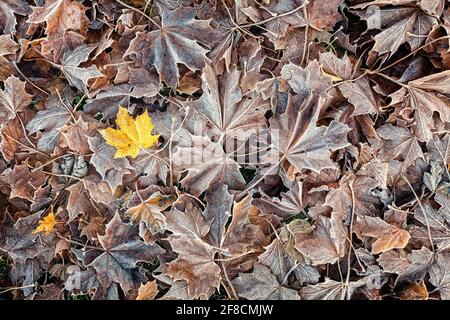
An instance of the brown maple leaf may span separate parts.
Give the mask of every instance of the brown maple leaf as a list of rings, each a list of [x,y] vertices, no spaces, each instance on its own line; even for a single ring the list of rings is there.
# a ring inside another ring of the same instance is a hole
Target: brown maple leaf
[[[26,1],[22,0],[8,0],[0,2],[0,29],[2,29],[4,34],[8,34],[15,33],[16,29],[17,21],[15,14],[23,16],[28,16],[31,12],[31,7]]]
[[[163,81],[172,88],[176,88],[179,81],[179,72],[177,64],[184,64],[193,71],[201,70],[208,60],[206,56],[208,50],[199,45],[198,41],[207,44],[214,38],[214,33],[209,24],[209,21],[195,19],[196,13],[195,9],[182,6],[172,11],[163,6],[160,6],[161,24],[158,29],[148,32],[138,32],[125,53],[125,56],[132,55],[139,66],[148,68],[152,65],[155,66],[160,76],[160,80]]]
[[[320,110],[320,106],[311,105],[309,99],[297,110],[293,104],[289,104],[285,113],[276,115],[270,121],[270,128],[279,134],[274,137],[273,145],[281,152],[281,159],[287,159],[299,172],[303,169],[309,169],[318,173],[322,170],[328,168],[336,168],[331,158],[331,152],[345,147],[349,144],[346,137],[349,129],[346,125],[336,121],[331,122],[329,126],[316,127],[319,118]]]
[[[410,236],[408,232],[390,224],[377,217],[361,216],[357,216],[354,227],[354,231],[360,239],[364,239],[366,237],[374,238],[375,240],[372,244],[372,254],[377,254],[397,248],[404,248],[407,244],[410,238]]]
[[[131,217],[131,219],[137,222],[144,221],[151,233],[165,232],[166,226],[166,217],[161,213],[176,201],[176,195],[166,195],[161,193],[157,187],[150,186],[144,190],[137,190],[130,199],[128,203],[128,208],[125,214]]]
[[[4,81],[5,89],[0,91],[0,125],[3,124],[12,119],[15,118],[17,113],[24,111],[27,106],[31,103],[32,99],[32,95],[28,94],[25,90],[25,83],[15,76],[11,76]]]
[[[269,268],[260,264],[255,264],[253,272],[249,274],[242,273],[235,279],[232,282],[239,296],[243,298],[257,300],[301,300],[298,294],[295,290],[288,288],[282,286],[271,272]]]
[[[29,15],[28,20],[29,23],[34,24],[46,23],[46,27],[45,32],[47,36],[43,44],[42,52],[44,55],[57,50],[64,45],[63,37],[67,31],[75,31],[82,35],[86,35],[89,24],[89,20],[85,13],[86,9],[82,4],[72,0],[46,0],[43,7],[33,7],[33,12]]]
[[[107,287],[114,282],[119,283],[123,290],[127,292],[132,289],[137,289],[139,285],[146,278],[138,272],[136,265],[137,261],[152,261],[159,255],[165,252],[159,245],[155,244],[151,246],[145,244],[139,238],[136,225],[123,223],[118,213],[117,213],[110,222],[106,226],[105,235],[99,235],[99,241],[104,251],[89,264],[96,270],[98,278],[102,285]]]

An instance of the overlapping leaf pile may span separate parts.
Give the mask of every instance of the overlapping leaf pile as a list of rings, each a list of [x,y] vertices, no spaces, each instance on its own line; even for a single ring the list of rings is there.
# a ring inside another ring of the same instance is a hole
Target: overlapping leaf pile
[[[1,0],[0,5],[0,256],[0,297],[11,299],[404,299],[450,299],[450,200],[449,196],[450,126],[450,9],[446,0],[325,0],[193,0]],[[245,153],[252,144],[257,156]]]

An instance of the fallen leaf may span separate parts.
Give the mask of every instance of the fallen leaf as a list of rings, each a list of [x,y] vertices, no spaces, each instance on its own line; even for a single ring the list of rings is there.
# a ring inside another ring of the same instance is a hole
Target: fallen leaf
[[[145,112],[134,120],[129,114],[126,108],[120,107],[119,110],[116,121],[119,129],[106,128],[100,131],[107,144],[111,145],[117,149],[114,158],[119,158],[129,156],[136,158],[141,148],[149,148],[154,146],[158,141],[159,135],[154,135],[150,132],[155,128],[147,112]]]
[[[38,225],[32,233],[35,234],[39,234],[37,233],[43,232],[47,235],[49,235],[53,230],[57,222],[54,214],[52,210],[48,215],[44,217],[40,220],[39,221]]]
[[[398,248],[404,248],[408,243],[411,236],[408,232],[390,224],[377,217],[363,216],[357,216],[354,227],[354,231],[360,239],[364,239],[365,237],[374,238],[375,240],[372,244],[372,254],[377,254]]]
[[[422,281],[412,283],[407,287],[400,293],[400,299],[403,300],[428,300],[429,294],[425,284],[423,280],[420,280]]]
[[[319,216],[314,225],[314,228],[308,232],[301,231],[295,233],[295,248],[304,256],[307,261],[310,261],[313,266],[330,263],[335,263],[346,254],[346,248],[348,243],[347,239],[346,228],[343,224],[342,221],[333,217],[331,219],[323,216]]]
[[[379,114],[379,107],[374,95],[371,89],[369,81],[365,76],[355,81],[349,82],[345,82],[341,83],[338,87],[342,93],[349,101],[353,105],[355,109],[352,115],[354,116],[358,115],[367,114]]]
[[[214,33],[209,25],[209,21],[195,19],[196,13],[193,8],[181,6],[172,11],[164,9],[160,9],[161,15],[161,26],[156,30],[149,32],[138,32],[124,55],[134,55],[138,57],[137,62],[144,67],[148,65],[154,65],[158,71],[161,81],[165,81],[171,88],[176,88],[179,81],[179,72],[177,64],[184,64],[193,71],[201,70],[208,60],[206,56],[207,50],[200,46],[197,40],[207,43],[213,39]]]
[[[403,165],[408,166],[414,165],[416,158],[425,158],[417,140],[411,132],[406,128],[393,126],[392,124],[387,124],[377,130],[378,134],[387,141],[383,145],[381,154],[380,155],[380,159],[385,161],[395,159],[399,157],[404,160]]]
[[[26,1],[22,0],[17,0],[11,1],[4,1],[0,2],[0,29],[2,29],[4,34],[10,34],[15,33],[16,29],[17,21],[15,14],[23,16],[28,16],[31,12],[31,7]]]
[[[26,128],[31,135],[37,133],[40,135],[39,140],[37,144],[38,149],[47,152],[52,151],[58,143],[60,135],[60,131],[63,126],[68,122],[71,116],[69,112],[63,107],[56,105],[54,107],[37,112],[34,118],[29,121],[26,125]]]
[[[158,289],[156,281],[150,281],[145,284],[146,285],[141,285],[138,291],[138,295],[135,300],[154,300],[154,299],[158,293]]]
[[[98,136],[97,136],[87,138],[89,146],[93,153],[90,161],[96,170],[107,183],[111,190],[114,191],[122,184],[124,176],[130,173],[132,168],[127,158],[114,158],[114,154],[118,151],[114,147],[104,143],[104,140]]]
[[[237,190],[243,189],[245,185],[245,181],[240,172],[238,163],[224,152],[222,145],[211,141],[208,137],[196,136],[192,136],[192,145],[188,147],[181,146],[177,148],[173,156],[175,160],[175,164],[183,168],[189,168],[188,175],[180,182],[189,188],[194,195],[198,196],[212,184],[217,181],[221,181],[227,184],[230,189]]]
[[[268,267],[260,264],[255,264],[253,272],[248,274],[246,273],[240,273],[238,277],[232,281],[238,295],[243,298],[257,300],[300,300],[300,297],[296,291],[282,286],[277,280]]]
[[[308,285],[299,292],[303,300],[343,300],[350,299],[356,289],[364,285],[366,281],[363,279],[356,282],[349,282],[348,286],[341,282],[333,280],[326,278],[324,282],[313,285]]]
[[[88,80],[104,76],[104,74],[98,71],[97,67],[94,65],[92,65],[87,68],[80,67],[80,64],[88,60],[90,53],[94,50],[96,46],[90,46],[82,45],[72,50],[68,49],[62,52],[61,64],[60,68],[62,72],[66,78],[68,82],[79,90],[84,92],[88,96],[90,96],[88,88]]]
[[[36,191],[46,182],[48,177],[41,171],[31,170],[27,163],[22,164],[14,167],[14,169],[5,172],[6,177],[8,178],[10,182],[12,187],[10,195],[10,198],[18,197],[29,201],[33,201]]]
[[[435,262],[430,268],[429,272],[430,278],[430,282],[440,293],[441,299],[446,300],[450,300],[450,275],[449,271],[450,263],[450,256],[447,254],[438,254]]]
[[[49,249],[44,243],[36,242],[35,240],[37,236],[33,232],[41,217],[41,212],[37,212],[37,213],[21,218],[14,222],[10,220],[2,221],[0,229],[0,248],[4,251],[19,265],[25,264],[26,260],[30,260],[38,256],[42,256],[43,258],[53,258],[53,253],[48,257]]]
[[[132,220],[138,222],[142,221],[146,223],[147,228],[153,233],[163,232],[166,228],[166,217],[161,213],[167,208],[176,200],[176,196],[172,195],[164,195],[157,191],[144,200],[143,196],[139,194],[141,193],[145,194],[149,192],[136,190],[136,192],[129,201],[128,208],[125,214],[131,217]]]
[[[21,112],[31,103],[32,99],[32,95],[28,94],[25,90],[25,83],[15,76],[11,76],[3,82],[5,86],[4,90],[0,90],[0,126],[6,123],[10,120],[16,117],[17,112]]]
[[[214,260],[216,250],[202,240],[193,239],[185,237],[172,237],[169,239],[174,251],[178,253],[179,257],[175,260],[169,263],[167,274],[175,280],[186,280],[188,284],[188,289],[189,297],[193,298],[206,297],[210,295],[220,284],[220,276],[221,270]]]
[[[309,169],[318,173],[322,170],[328,168],[336,168],[331,158],[331,152],[343,148],[349,144],[347,140],[347,134],[350,129],[345,125],[336,121],[331,122],[330,126],[323,126],[317,127],[316,125],[320,112],[320,104],[317,106],[311,104],[311,95],[308,100],[304,103],[300,110],[296,110],[293,104],[289,104],[288,108],[284,114],[278,114],[270,120],[271,129],[279,134],[273,138],[275,149],[281,151],[281,159],[286,158],[299,172],[305,169]]]
[[[149,246],[139,239],[138,235],[137,226],[123,223],[118,213],[106,226],[105,235],[99,235],[99,242],[105,250],[88,265],[96,270],[98,278],[102,285],[107,287],[114,282],[118,283],[126,293],[132,289],[137,289],[140,283],[145,277],[137,271],[136,263],[139,261],[151,261],[161,254],[165,251],[158,245]]]
[[[76,31],[83,35],[87,33],[89,25],[89,20],[85,13],[86,9],[82,4],[72,0],[46,0],[44,6],[37,7],[33,7],[33,11],[28,18],[28,23],[35,24],[46,23],[45,32],[47,36],[43,44],[43,53],[49,53],[49,51],[58,50],[63,44],[63,36],[70,30]]]
[[[377,260],[382,268],[384,272],[394,273],[399,275],[395,282],[406,280],[410,282],[417,281],[423,279],[432,263],[433,256],[433,252],[425,247],[419,250],[412,250],[412,252],[406,255],[400,251],[392,250],[382,253]]]

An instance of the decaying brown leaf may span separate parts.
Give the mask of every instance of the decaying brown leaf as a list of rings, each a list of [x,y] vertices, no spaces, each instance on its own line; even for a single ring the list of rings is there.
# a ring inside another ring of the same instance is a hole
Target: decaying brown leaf
[[[233,282],[233,284],[236,288],[238,295],[243,298],[259,300],[299,300],[300,298],[296,291],[282,286],[271,272],[269,268],[259,264],[255,264],[252,274],[240,274]]]
[[[128,224],[122,223],[120,216],[116,214],[106,227],[105,235],[100,235],[99,239],[104,251],[89,264],[96,270],[98,279],[103,286],[108,287],[114,282],[119,283],[125,292],[138,287],[138,284],[143,277],[136,269],[136,263],[139,261],[151,261],[157,257],[157,255],[164,253],[164,250],[158,245],[149,246],[139,239],[135,230],[135,226]]]
[[[25,87],[25,82],[23,82],[18,78],[14,76],[10,76],[4,83],[5,89],[0,92],[0,123],[5,124],[9,120],[15,118],[17,113],[23,111],[30,104],[32,100],[32,96],[26,92]]]
[[[146,285],[141,285],[138,292],[138,296],[137,296],[136,300],[153,300],[156,296],[158,294],[158,290],[157,286],[156,281],[150,281],[145,284]]]
[[[193,71],[200,70],[208,60],[206,56],[207,50],[202,47],[197,41],[202,42],[208,45],[212,39],[213,31],[209,25],[209,21],[199,20],[195,19],[196,13],[192,8],[180,7],[172,11],[165,9],[161,9],[161,25],[158,30],[154,30],[150,32],[142,32],[137,34],[135,39],[132,40],[128,49],[125,55],[133,55],[137,57],[138,64],[142,66],[154,65],[160,76],[161,81],[165,81],[170,86],[175,88],[179,81],[179,72],[177,64],[184,64]]]
[[[355,224],[355,232],[359,238],[363,239],[366,237],[374,238],[375,240],[372,244],[372,254],[377,254],[398,248],[404,248],[407,244],[410,238],[410,236],[408,232],[390,224],[379,218],[375,218],[367,216],[357,216]]]

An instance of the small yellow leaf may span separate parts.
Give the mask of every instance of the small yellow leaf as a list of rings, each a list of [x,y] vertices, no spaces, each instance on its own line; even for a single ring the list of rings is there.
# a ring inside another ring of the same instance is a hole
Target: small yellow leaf
[[[107,144],[111,145],[117,149],[114,158],[119,158],[129,156],[136,158],[141,148],[149,148],[155,145],[158,141],[159,135],[152,135],[151,131],[155,128],[147,112],[145,112],[134,120],[132,116],[128,113],[127,108],[119,107],[116,122],[119,128],[117,129],[108,128],[100,131]]]
[[[138,291],[138,295],[136,299],[137,300],[153,300],[158,293],[158,290],[156,280],[147,282],[145,285],[141,285]]]
[[[335,75],[328,73],[324,70],[322,66],[321,65],[320,69],[322,76],[330,77],[333,82],[338,82],[344,80],[339,77]]]
[[[56,223],[56,219],[54,214],[52,210],[48,215],[40,220],[37,227],[37,228],[31,233],[36,234],[40,232],[45,232],[46,235],[50,234],[52,230],[53,230]]]

